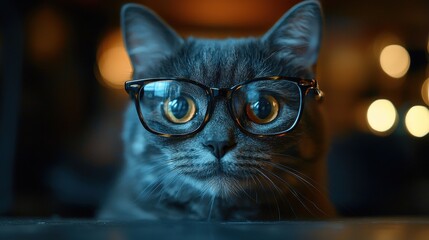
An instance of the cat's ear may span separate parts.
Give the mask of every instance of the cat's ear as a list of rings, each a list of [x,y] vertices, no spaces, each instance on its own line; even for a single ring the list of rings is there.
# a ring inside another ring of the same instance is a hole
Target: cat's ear
[[[155,64],[160,60],[171,54],[178,49],[183,42],[183,39],[170,27],[152,11],[141,5],[129,3],[123,6],[121,10],[121,26],[125,44],[135,72],[144,72],[147,68],[147,67]]]
[[[320,4],[316,1],[305,1],[296,5],[283,16],[261,39],[266,44],[273,55],[281,60],[287,60],[304,67],[311,67],[317,60],[321,38],[322,30],[322,16]]]

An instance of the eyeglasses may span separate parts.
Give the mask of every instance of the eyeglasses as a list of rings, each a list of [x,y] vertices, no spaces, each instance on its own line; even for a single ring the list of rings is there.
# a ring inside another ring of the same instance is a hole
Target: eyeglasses
[[[304,96],[313,91],[316,100],[322,100],[323,92],[319,89],[317,81],[313,79],[305,79],[290,77],[273,76],[253,79],[229,88],[212,88],[192,80],[181,78],[152,78],[126,81],[125,86],[126,91],[134,99],[137,112],[140,120],[145,129],[152,133],[165,137],[180,137],[192,135],[202,130],[209,120],[214,110],[216,98],[226,98],[227,106],[230,115],[236,124],[244,133],[259,137],[266,136],[279,136],[291,131],[297,124],[302,114],[304,100]]]

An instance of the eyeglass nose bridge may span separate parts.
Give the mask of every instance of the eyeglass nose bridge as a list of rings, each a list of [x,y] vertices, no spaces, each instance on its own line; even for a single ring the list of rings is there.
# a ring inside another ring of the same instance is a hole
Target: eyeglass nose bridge
[[[222,97],[225,98],[229,98],[229,97],[231,93],[231,89],[227,88],[210,88],[210,90],[212,94],[213,97],[216,98]]]

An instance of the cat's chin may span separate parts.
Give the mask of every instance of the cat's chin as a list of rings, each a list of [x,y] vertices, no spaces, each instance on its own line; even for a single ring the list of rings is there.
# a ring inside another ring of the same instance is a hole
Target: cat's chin
[[[193,183],[194,187],[198,188],[201,192],[205,192],[212,196],[220,197],[223,198],[227,198],[233,195],[237,195],[244,190],[247,186],[248,181],[242,176],[237,176],[224,173],[220,172],[215,174],[209,175],[201,175],[189,177],[189,181]]]
[[[223,181],[238,181],[246,179],[247,178],[243,175],[238,174],[234,173],[229,173],[222,171],[215,171],[211,172],[203,172],[187,174],[187,175],[196,180],[201,181],[206,181],[204,182],[211,181],[216,181],[214,182]]]

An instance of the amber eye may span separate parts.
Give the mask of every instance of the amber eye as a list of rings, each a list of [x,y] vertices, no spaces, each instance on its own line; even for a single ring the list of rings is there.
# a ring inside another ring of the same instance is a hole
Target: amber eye
[[[194,100],[188,97],[184,96],[179,96],[179,97],[172,99],[168,98],[165,102],[164,100],[163,109],[163,111],[165,116],[169,121],[173,123],[182,124],[188,122],[195,116],[196,110],[196,106]]]
[[[277,101],[273,96],[267,95],[263,95],[265,96],[260,96],[256,101],[248,102],[246,105],[246,113],[249,119],[254,122],[258,124],[266,124],[271,122],[277,117],[279,109],[279,106]]]

